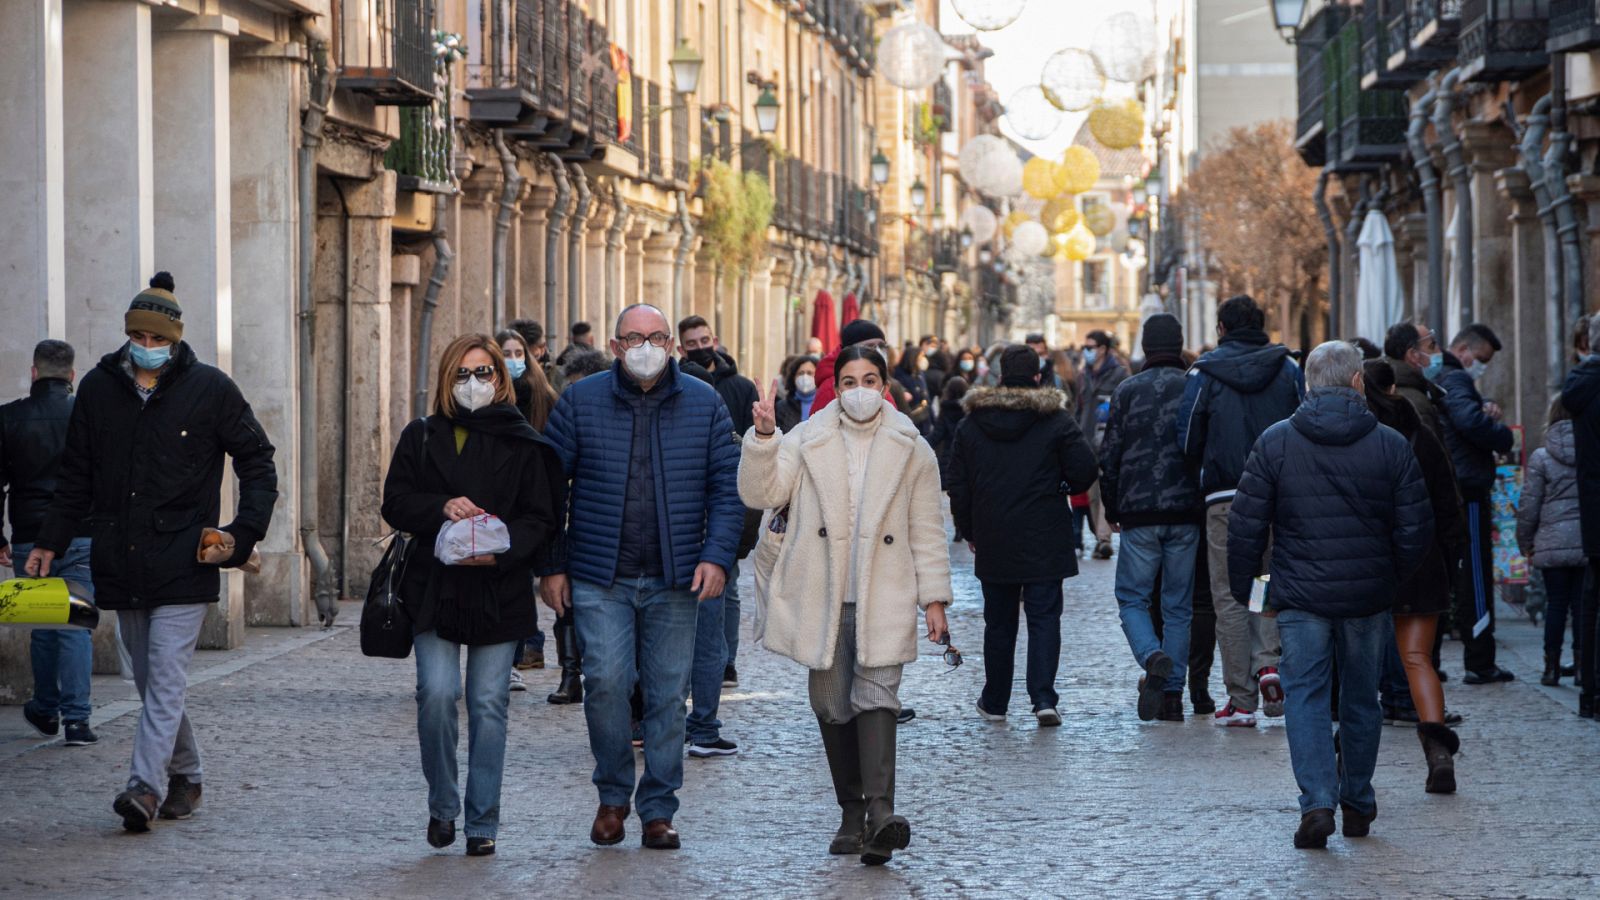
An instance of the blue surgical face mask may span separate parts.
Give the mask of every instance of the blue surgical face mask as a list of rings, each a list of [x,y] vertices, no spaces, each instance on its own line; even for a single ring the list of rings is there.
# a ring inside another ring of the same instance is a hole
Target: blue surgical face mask
[[[971,372],[975,366],[973,360],[969,359],[959,361],[959,367],[962,372]]]
[[[1095,364],[1098,355],[1096,349],[1092,348],[1085,348],[1082,352],[1083,359],[1086,364],[1091,365]]]
[[[1471,365],[1465,368],[1467,372],[1474,381],[1482,378],[1488,368],[1488,364],[1484,361],[1475,359]]]
[[[1443,362],[1443,355],[1441,351],[1430,354],[1428,363],[1423,370],[1424,377],[1430,380],[1435,379],[1442,370]]]
[[[136,367],[146,370],[157,370],[163,367],[170,361],[171,351],[171,345],[155,347],[146,347],[130,340],[129,346],[131,360]]]
[[[505,360],[510,376],[513,380],[522,378],[527,368],[526,360],[509,358]]]

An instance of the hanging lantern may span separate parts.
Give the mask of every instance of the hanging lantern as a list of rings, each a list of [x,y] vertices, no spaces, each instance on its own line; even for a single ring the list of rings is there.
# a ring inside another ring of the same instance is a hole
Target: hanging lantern
[[[1061,160],[1055,167],[1057,188],[1059,192],[1073,194],[1081,193],[1093,189],[1100,176],[1100,165],[1098,159],[1089,148],[1079,145],[1072,145],[1065,150]]]
[[[1020,16],[1028,0],[952,0],[952,5],[957,15],[970,26],[979,31],[993,31],[1006,28]]]
[[[1090,45],[1092,54],[1105,78],[1113,81],[1136,83],[1153,75],[1158,51],[1153,21],[1147,20],[1132,12],[1123,12],[1108,17],[1097,27]]]
[[[998,227],[997,219],[993,211],[983,205],[975,203],[967,207],[960,216],[960,224],[964,230],[969,230],[975,242],[980,243],[986,243],[994,237]]]
[[[910,21],[892,28],[881,37],[877,55],[877,68],[891,84],[909,90],[926,89],[937,81],[942,73],[946,56],[946,46],[940,33],[928,24],[918,21]]]
[[[1017,229],[1023,224],[1031,220],[1030,216],[1024,212],[1020,211],[1013,211],[1007,217],[1004,223],[1003,232],[1007,240],[1012,240]]]
[[[1042,253],[1047,249],[1049,242],[1049,235],[1042,224],[1029,220],[1018,225],[1011,239],[1017,252],[1025,256],[1036,256]]]
[[[1039,220],[1052,234],[1061,235],[1073,228],[1080,220],[1080,215],[1070,194],[1051,199],[1046,203],[1040,214]]]
[[[889,179],[890,171],[890,162],[881,150],[876,150],[871,158],[870,163],[871,178],[874,184],[881,185],[886,184]]]
[[[1092,55],[1083,49],[1070,48],[1059,51],[1048,58],[1041,72],[1040,84],[1048,100],[1061,110],[1071,112],[1087,109],[1100,95],[1104,87],[1105,79]]]
[[[1062,248],[1067,258],[1073,261],[1081,261],[1091,257],[1097,245],[1096,237],[1080,222],[1066,233]]]
[[[1088,123],[1091,134],[1105,147],[1116,150],[1137,146],[1142,138],[1144,129],[1144,112],[1137,100],[1127,99],[1122,101],[1104,101],[1096,104],[1089,114]]]
[[[689,44],[687,38],[680,38],[679,44],[668,63],[673,77],[674,87],[677,93],[686,95],[695,93],[699,83],[704,60]]]
[[[984,194],[998,198],[1011,197],[1022,190],[1022,165],[1011,145],[1002,138],[992,135],[979,135],[971,140],[962,148],[958,161],[961,176],[968,186]]]
[[[1114,230],[1116,223],[1116,216],[1110,207],[1104,204],[1093,204],[1086,207],[1082,213],[1082,223],[1095,237],[1103,237],[1109,234]]]
[[[1005,118],[1012,131],[1019,137],[1028,140],[1042,140],[1054,133],[1061,121],[1060,111],[1050,100],[1041,85],[1029,85],[1015,91],[1005,103]]]
[[[1056,185],[1055,164],[1044,157],[1033,157],[1024,164],[1022,176],[1022,185],[1025,192],[1034,198],[1049,199],[1059,193]]]
[[[777,131],[780,108],[780,104],[770,87],[764,87],[754,106],[755,113],[760,133],[765,134],[771,134]]]

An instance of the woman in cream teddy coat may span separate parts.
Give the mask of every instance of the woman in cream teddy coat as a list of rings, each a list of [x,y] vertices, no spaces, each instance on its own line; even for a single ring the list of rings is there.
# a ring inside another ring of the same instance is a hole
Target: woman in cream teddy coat
[[[788,434],[778,435],[772,406],[777,387],[753,407],[755,426],[743,445],[738,487],[743,500],[751,508],[780,510],[783,532],[764,535],[765,540],[781,539],[773,570],[766,582],[764,646],[810,668],[809,696],[818,720],[843,817],[829,852],[859,855],[864,864],[881,864],[909,843],[909,823],[893,813],[897,696],[903,663],[916,659],[917,609],[925,610],[928,639],[938,641],[946,632],[944,609],[952,598],[937,458],[909,419],[882,398],[888,379],[883,357],[872,348],[846,347],[840,354],[834,376],[839,397]]]

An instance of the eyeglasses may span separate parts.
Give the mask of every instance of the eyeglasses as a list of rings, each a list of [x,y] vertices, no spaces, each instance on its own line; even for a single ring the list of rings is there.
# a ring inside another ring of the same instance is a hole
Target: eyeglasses
[[[953,670],[960,667],[963,663],[961,651],[951,644],[950,636],[947,630],[941,637],[939,642],[944,648],[942,655],[945,663]]]
[[[671,344],[671,335],[658,331],[647,336],[634,332],[616,338],[629,349],[641,347],[646,341],[655,346],[663,349]]]
[[[465,383],[469,377],[475,377],[481,382],[490,382],[496,377],[496,369],[492,366],[481,366],[470,369],[465,367],[457,368],[454,381],[458,384]]]

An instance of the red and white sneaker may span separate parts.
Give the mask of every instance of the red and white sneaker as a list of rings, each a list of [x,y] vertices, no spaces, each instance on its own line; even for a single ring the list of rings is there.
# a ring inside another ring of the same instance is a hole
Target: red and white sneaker
[[[1262,710],[1263,714],[1269,717],[1282,717],[1284,713],[1284,696],[1278,671],[1275,667],[1264,667],[1257,674],[1257,679],[1263,703]]]
[[[1236,727],[1253,727],[1257,724],[1255,712],[1238,710],[1231,701],[1224,708],[1214,714],[1214,724],[1219,726]]]

